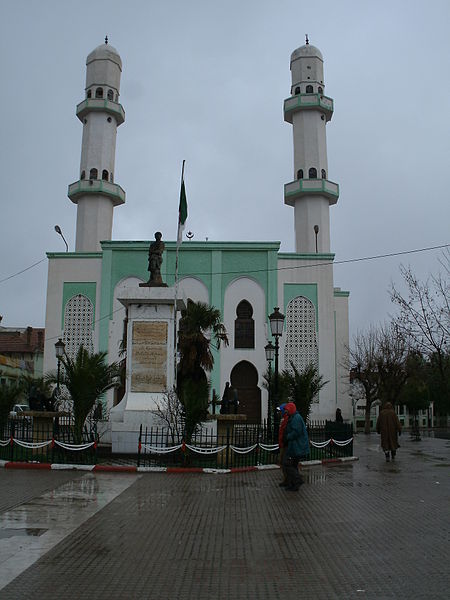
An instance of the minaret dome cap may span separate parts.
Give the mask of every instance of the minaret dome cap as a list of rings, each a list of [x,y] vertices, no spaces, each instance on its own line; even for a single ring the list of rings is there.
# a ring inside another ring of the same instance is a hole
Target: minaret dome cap
[[[86,65],[96,60],[109,60],[117,64],[122,71],[122,63],[121,58],[117,50],[112,46],[108,43],[103,43],[93,50],[87,57],[86,61]]]
[[[323,57],[321,51],[316,47],[308,43],[298,48],[292,52],[291,57],[291,63],[297,59],[302,58],[307,58],[314,57],[319,58],[323,63]]]

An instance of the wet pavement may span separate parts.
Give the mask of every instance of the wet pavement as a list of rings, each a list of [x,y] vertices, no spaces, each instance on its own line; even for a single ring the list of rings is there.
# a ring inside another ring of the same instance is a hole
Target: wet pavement
[[[357,435],[354,449],[358,462],[304,469],[305,483],[296,494],[279,487],[280,471],[264,471],[223,475],[150,473],[136,474],[0,470],[0,596],[1,600],[52,599],[221,599],[379,599],[448,599],[450,585],[450,440],[425,437],[418,443],[403,435],[396,462],[385,463],[377,435]]]

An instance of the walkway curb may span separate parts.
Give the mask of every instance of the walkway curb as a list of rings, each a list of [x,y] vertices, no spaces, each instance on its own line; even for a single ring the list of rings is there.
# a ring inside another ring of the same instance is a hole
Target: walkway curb
[[[98,472],[141,473],[156,473],[181,474],[191,473],[218,474],[241,473],[246,472],[279,469],[279,465],[264,465],[244,467],[239,467],[228,469],[200,468],[166,467],[143,467],[120,465],[93,465],[71,464],[45,463],[31,462],[33,463],[5,461],[0,460],[0,468],[29,470],[33,469],[44,470],[70,470]],[[360,460],[356,456],[342,458],[302,461],[298,464],[302,467],[324,466]]]

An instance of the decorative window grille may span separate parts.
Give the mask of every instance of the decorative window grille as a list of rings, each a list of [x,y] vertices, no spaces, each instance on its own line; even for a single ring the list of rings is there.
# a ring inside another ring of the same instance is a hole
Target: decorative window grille
[[[64,313],[64,325],[63,338],[66,353],[70,358],[74,359],[81,345],[92,354],[93,348],[92,329],[94,312],[92,303],[85,295],[79,294],[69,299],[66,305]]]
[[[316,331],[316,315],[315,308],[312,302],[305,297],[299,296],[289,302],[287,307],[286,324],[286,341],[284,355],[284,365],[287,370],[291,370],[291,361],[300,372],[308,366],[312,364],[318,368],[318,351]]]

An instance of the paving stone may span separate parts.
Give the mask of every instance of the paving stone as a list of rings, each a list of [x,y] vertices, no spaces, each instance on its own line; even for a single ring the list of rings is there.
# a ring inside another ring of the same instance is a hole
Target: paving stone
[[[357,436],[354,453],[360,456],[359,462],[304,470],[305,483],[296,494],[278,487],[279,471],[265,471],[224,475],[186,474],[142,474],[133,484],[0,591],[1,600],[52,599],[121,599],[190,600],[291,599],[304,598],[313,600],[354,599],[447,599],[450,587],[450,441],[427,438],[417,443],[405,439],[394,463],[385,463],[378,436]]]

